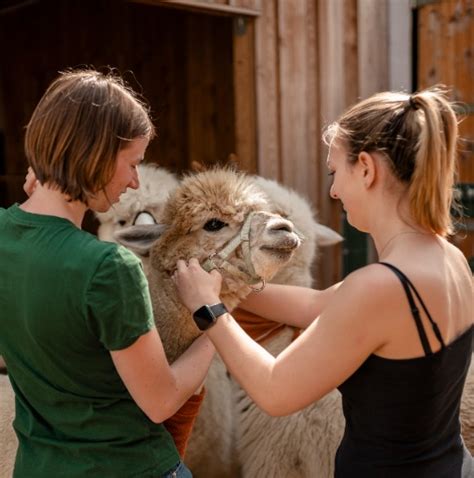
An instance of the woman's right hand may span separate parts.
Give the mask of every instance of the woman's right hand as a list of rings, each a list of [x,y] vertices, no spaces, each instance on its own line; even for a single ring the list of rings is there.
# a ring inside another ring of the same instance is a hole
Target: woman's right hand
[[[33,170],[31,167],[28,167],[28,171],[27,174],[25,178],[25,182],[23,186],[23,188],[25,192],[28,196],[29,197],[32,195],[36,188],[39,183]]]

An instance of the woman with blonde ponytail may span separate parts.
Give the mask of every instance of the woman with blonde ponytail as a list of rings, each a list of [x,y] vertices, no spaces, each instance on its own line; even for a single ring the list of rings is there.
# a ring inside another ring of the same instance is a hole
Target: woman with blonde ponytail
[[[247,336],[227,312],[213,319],[205,330],[234,377],[262,409],[275,416],[290,414],[312,403],[337,387],[342,394],[346,428],[335,458],[335,477],[340,478],[465,478],[474,476],[473,460],[462,441],[459,418],[461,396],[471,359],[474,328],[472,274],[462,253],[445,238],[454,231],[451,216],[456,161],[457,123],[455,114],[442,89],[434,88],[412,94],[387,92],[374,95],[350,108],[324,134],[329,147],[327,165],[333,181],[330,196],[341,201],[350,223],[373,238],[380,260],[348,275],[343,282],[323,291],[272,284],[258,294],[252,294],[239,306],[263,317],[304,328],[304,332],[276,358],[272,356]],[[220,275],[206,273],[194,259],[187,264],[179,261],[174,278],[184,304],[200,318],[205,305],[219,304]]]

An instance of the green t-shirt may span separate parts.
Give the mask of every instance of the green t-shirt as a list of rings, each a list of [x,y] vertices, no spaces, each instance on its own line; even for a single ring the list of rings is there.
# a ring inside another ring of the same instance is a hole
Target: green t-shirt
[[[19,441],[14,478],[97,477],[103,478],[158,477],[179,462],[179,456],[171,436],[162,425],[152,423],[134,402],[115,369],[109,351],[125,348],[153,327],[153,317],[147,282],[138,259],[130,252],[118,245],[99,241],[96,237],[75,227],[70,221],[57,217],[27,213],[15,205],[6,210],[0,209],[0,355],[4,356],[16,397],[16,416],[14,425]]]

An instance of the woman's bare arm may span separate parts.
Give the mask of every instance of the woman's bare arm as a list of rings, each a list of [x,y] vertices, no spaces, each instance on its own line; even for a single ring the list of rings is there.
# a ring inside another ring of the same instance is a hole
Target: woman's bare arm
[[[323,290],[317,290],[309,288],[288,285],[272,284],[267,284],[266,288],[260,292],[253,292],[245,299],[239,303],[239,307],[267,319],[301,328],[307,328],[314,320],[323,311],[342,282]]]
[[[138,338],[133,344],[125,349],[111,352],[112,359],[119,374],[134,400],[147,416],[155,423],[161,423],[175,413],[200,386],[205,379],[209,366],[214,355],[215,349],[207,336],[200,336],[170,367],[165,355],[161,340],[155,327],[154,328],[147,333]]]

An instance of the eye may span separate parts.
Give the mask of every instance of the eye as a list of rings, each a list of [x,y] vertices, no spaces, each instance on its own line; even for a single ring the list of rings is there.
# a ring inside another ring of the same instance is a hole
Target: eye
[[[221,229],[226,226],[227,226],[227,224],[220,220],[216,218],[213,218],[206,222],[204,226],[204,230],[212,232],[217,231]]]
[[[120,226],[125,226],[126,222],[126,220],[119,220],[118,223]]]
[[[328,176],[334,176],[335,172],[336,171],[330,171],[329,173],[328,171]]]

